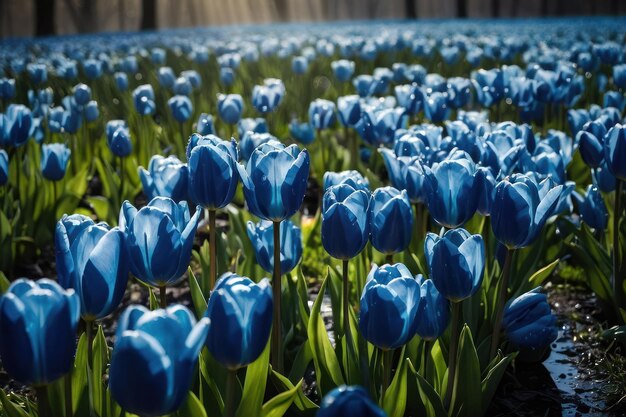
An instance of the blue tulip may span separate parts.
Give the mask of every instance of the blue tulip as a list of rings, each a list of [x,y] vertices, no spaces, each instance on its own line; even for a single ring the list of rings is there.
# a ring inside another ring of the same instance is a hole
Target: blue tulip
[[[176,77],[174,72],[171,67],[161,67],[158,71],[158,76],[157,76],[160,86],[170,90],[172,90],[176,81]]]
[[[448,98],[448,94],[439,92],[433,92],[425,98],[424,103],[424,111],[425,117],[429,120],[433,122],[440,122],[447,119],[449,113]]]
[[[93,100],[88,102],[86,106],[84,108],[84,115],[86,122],[90,123],[96,121],[99,116],[99,112],[98,103]]]
[[[212,134],[202,136],[198,134],[192,134],[189,140],[186,150],[186,154],[188,161],[191,157],[191,153],[197,146],[206,145],[218,146],[218,145],[228,152],[235,161],[238,159],[238,151],[236,142],[231,137],[231,141],[225,141],[216,136]]]
[[[626,125],[617,124],[608,131],[604,139],[604,144],[605,158],[607,165],[609,171],[619,180],[626,181]]]
[[[416,279],[420,286],[420,294],[421,300],[420,309],[417,314],[418,320],[417,328],[416,332],[423,340],[434,341],[442,335],[448,326],[450,319],[450,306],[449,302],[437,289],[432,279],[425,279],[419,274]]]
[[[461,77],[452,77],[447,80],[448,84],[447,85],[448,101],[450,106],[456,109],[464,107],[469,101],[471,97],[472,87],[471,81],[469,79]]]
[[[206,342],[207,347],[216,360],[229,369],[238,369],[251,363],[257,359],[267,345],[272,325],[272,316],[273,302],[271,285],[268,279],[264,278],[257,284],[248,278],[239,276],[228,272],[219,279],[209,301],[206,315],[210,320],[210,328]]]
[[[289,125],[289,129],[290,135],[293,139],[300,143],[307,145],[313,142],[315,138],[315,132],[312,127],[310,123],[306,122],[302,123],[298,123],[297,119],[293,119]]]
[[[415,335],[419,319],[417,315],[421,307],[420,286],[405,265],[398,263],[394,265],[385,265],[379,268],[375,263],[368,275],[366,284],[360,299],[360,307],[359,328],[364,338],[374,345],[384,350],[395,349],[404,345]]]
[[[505,308],[502,324],[509,340],[515,345],[520,348],[535,351],[540,351],[548,347],[557,337],[556,317],[552,313],[545,294],[541,293],[542,288],[538,287],[508,302]]]
[[[592,172],[592,176],[594,184],[596,184],[601,191],[607,193],[614,191],[616,187],[616,179],[613,175],[608,169],[605,161],[602,165]]]
[[[261,133],[268,133],[268,130],[266,120],[262,118],[244,118],[239,121],[238,126],[238,133],[240,138],[242,138],[246,132]]]
[[[335,104],[328,100],[320,99],[316,99],[310,103],[308,112],[310,124],[316,129],[326,129],[333,126],[335,122]]]
[[[441,237],[432,233],[427,234],[424,244],[425,254],[430,271],[433,284],[444,297],[453,302],[459,302],[474,295],[481,286],[484,274],[485,258],[485,248],[482,236],[478,234],[472,235],[464,229],[453,229],[448,231]]]
[[[24,279],[18,279],[11,284],[7,291],[0,299],[0,359],[9,375],[24,384],[37,385],[47,384],[59,378],[70,371],[73,367],[76,344],[76,332],[80,314],[80,302],[73,290],[65,290],[55,282],[48,279],[41,279],[36,282]]]
[[[326,172],[323,177],[324,191],[328,190],[332,186],[343,184],[348,184],[356,190],[363,190],[369,192],[369,181],[359,172],[355,170],[346,170],[348,171],[336,172]]]
[[[15,81],[14,79],[4,78],[0,78],[0,100],[10,100],[14,97],[16,92]]]
[[[483,172],[477,169],[469,156],[463,152],[458,152],[451,157],[456,159],[447,159],[439,163],[433,164],[432,168],[424,167],[426,177],[424,183],[427,203],[430,214],[441,225],[450,228],[456,228],[470,220],[477,210],[483,186]]]
[[[127,74],[122,72],[116,72],[114,75],[114,79],[118,90],[123,91],[121,92],[127,91],[129,87],[129,83]]]
[[[175,412],[187,397],[191,384],[196,364],[208,332],[210,322],[207,317],[196,322],[192,313],[183,305],[176,305],[163,309],[151,311],[142,306],[133,305],[127,308],[119,319],[116,335],[116,342],[112,353],[109,374],[109,387],[111,395],[120,406],[128,412],[146,416],[158,416]]]
[[[370,239],[375,249],[387,255],[401,252],[408,247],[410,242],[413,228],[413,213],[407,193],[405,190],[400,191],[392,187],[377,188],[372,195],[368,215],[368,219],[371,234]]]
[[[258,85],[254,86],[252,94],[252,103],[256,110],[263,114],[273,112],[278,106],[280,104],[285,93],[285,87],[281,80],[274,79],[266,79],[263,85]]]
[[[361,117],[361,112],[360,97],[356,95],[340,96],[337,101],[337,110],[339,117],[340,122],[343,126],[350,127],[354,127],[359,121]]]
[[[280,221],[290,217],[296,213],[301,206],[307,186],[310,164],[310,158],[307,150],[300,151],[297,145],[291,145],[287,147],[277,141],[270,141],[259,146],[253,151],[245,168],[239,164],[238,168],[243,185],[246,202],[251,213],[265,220]]]
[[[6,146],[19,147],[25,144],[31,136],[31,130],[33,122],[33,117],[29,108],[20,104],[11,104],[8,107],[4,115],[0,115],[0,128],[3,130],[0,133],[0,145]]]
[[[80,83],[73,87],[72,91],[74,99],[79,106],[83,106],[87,104],[91,99],[91,91],[90,87],[82,83]]]
[[[191,150],[189,158],[189,183],[188,187],[190,199],[195,203],[203,207],[213,210],[227,206],[233,199],[239,179],[239,174],[237,168],[237,162],[233,154],[237,144],[234,141],[230,142],[222,141],[216,142],[200,143]]]
[[[294,74],[299,75],[305,74],[308,68],[308,61],[306,57],[302,56],[297,56],[292,59],[292,70]]]
[[[89,321],[103,318],[111,313],[120,303],[127,285],[129,268],[124,233],[117,228],[110,229],[106,223],[94,224],[88,220],[83,220],[70,216],[64,215],[62,219],[58,221],[55,232],[55,246],[56,264],[59,283],[65,288],[72,288],[76,291],[81,303],[81,314],[84,320]],[[80,223],[76,224],[77,219]]]
[[[491,169],[482,167],[477,168],[483,172],[483,177],[482,188],[480,192],[480,196],[478,205],[477,212],[484,216],[490,216],[494,198],[494,190],[497,183]]]
[[[408,115],[416,115],[423,109],[424,105],[425,96],[422,90],[419,86],[413,84],[411,85],[400,85],[395,87],[395,95],[399,106],[403,107]]]
[[[201,87],[202,83],[202,80],[200,74],[195,70],[185,70],[181,72],[181,76],[187,79],[191,85],[193,89],[197,89]]]
[[[184,123],[186,121],[192,116],[193,110],[193,106],[191,100],[187,96],[181,95],[176,95],[168,100],[168,105],[170,109],[175,120],[180,123]]]
[[[135,108],[138,113],[143,116],[149,115],[153,115],[156,111],[156,107],[154,91],[150,84],[145,84],[138,87],[132,93]]]
[[[255,252],[257,263],[266,271],[270,273],[273,271],[274,263],[274,246],[272,222],[263,220],[256,224],[250,221],[247,224],[247,233]],[[295,268],[302,256],[302,245],[301,232],[299,228],[289,220],[285,220],[280,223],[280,270],[282,274],[286,274]]]
[[[603,231],[606,229],[608,222],[608,212],[603,198],[597,186],[589,185],[586,190],[585,198],[580,198],[578,202],[579,204],[579,212],[584,222],[597,231]]]
[[[316,417],[387,417],[385,411],[378,406],[369,396],[366,390],[359,386],[350,386],[342,385],[329,392],[323,399],[317,412]]]
[[[613,81],[616,86],[622,89],[626,89],[626,64],[622,64],[618,65],[613,66]]]
[[[166,52],[167,51],[162,48],[153,48],[150,52],[151,61],[155,64],[159,65],[164,63],[166,59]]]
[[[108,147],[115,156],[120,157],[126,157],[132,152],[132,144],[129,131],[126,122],[122,120],[113,120],[108,122],[105,128]]]
[[[218,94],[218,100],[217,107],[219,116],[223,120],[228,124],[234,124],[238,123],[241,118],[242,114],[244,110],[244,105],[243,98],[238,94],[230,94],[226,95],[222,94]]]
[[[219,72],[220,78],[220,83],[224,85],[225,86],[230,86],[234,83],[235,75],[233,69],[228,67],[221,67]]]
[[[180,76],[175,81],[172,90],[175,95],[190,96],[193,90],[193,86],[187,78]]]
[[[335,77],[338,81],[342,82],[346,82],[350,80],[350,79],[354,73],[355,69],[355,62],[343,59],[341,60],[331,62],[331,68]]]
[[[604,108],[612,107],[617,108],[622,113],[626,108],[626,98],[623,93],[616,91],[607,91],[603,97],[603,102]]]
[[[85,74],[88,79],[93,80],[97,79],[102,75],[103,69],[103,62],[99,60],[93,59],[86,59],[83,64],[83,69]]]
[[[6,151],[2,149],[0,149],[0,186],[4,185],[8,182],[9,174],[9,159],[8,155]]]
[[[42,174],[47,180],[58,181],[62,179],[65,175],[68,163],[70,159],[71,151],[63,144],[55,143],[53,144],[44,144],[42,147],[41,168]]]
[[[196,124],[196,132],[202,136],[211,135],[215,135],[215,128],[213,125],[213,116],[207,113],[203,113],[198,117],[198,121]]]
[[[488,70],[480,69],[472,74],[472,83],[474,86],[478,100],[484,107],[489,107],[501,100],[504,93],[504,81],[503,72],[497,68],[496,69]]]
[[[160,155],[154,155],[150,160],[147,170],[142,167],[139,168],[139,176],[143,186],[143,190],[149,200],[159,196],[164,197],[168,197],[177,202],[187,199],[188,177],[188,167],[175,156],[169,156],[166,158]]]
[[[568,111],[567,117],[568,121],[568,125],[573,136],[576,136],[577,134],[590,119],[588,111],[584,109],[572,109]]]
[[[123,203],[118,224],[121,229],[125,231],[131,271],[138,279],[147,284],[157,287],[161,287],[176,283],[187,269],[191,257],[191,253],[198,220],[201,210],[197,209],[194,215],[191,219],[186,201],[177,203],[167,197],[156,197],[145,207],[138,210],[127,201]]]
[[[29,63],[26,67],[27,72],[31,81],[35,84],[41,84],[47,82],[48,73],[47,68],[45,64],[33,63]]]
[[[529,176],[519,174],[515,174],[497,183],[495,190],[495,195],[491,211],[491,217],[492,229],[496,238],[509,249],[523,248],[531,244],[539,235],[546,221],[553,213],[558,203],[563,186],[550,187],[551,180],[547,179],[538,184],[534,179]]]
[[[357,94],[361,97],[366,97],[370,96],[375,92],[376,84],[376,80],[370,75],[359,75],[352,80],[353,86],[355,87]]]
[[[413,203],[424,202],[425,198],[424,186],[425,172],[420,161],[420,158],[416,156],[396,156],[395,151],[383,148],[378,150],[382,155],[385,162],[391,183],[396,188],[400,190],[406,190],[410,201]]]
[[[356,189],[346,182],[326,189],[323,197],[322,214],[322,243],[326,251],[335,259],[348,260],[358,255],[364,248],[369,240],[370,228],[368,217],[370,198],[369,191],[361,189]]]
[[[404,108],[384,108],[383,109],[367,108],[361,113],[361,118],[355,127],[360,137],[368,144],[377,146],[392,143],[395,136],[395,132],[406,124],[406,116]]]

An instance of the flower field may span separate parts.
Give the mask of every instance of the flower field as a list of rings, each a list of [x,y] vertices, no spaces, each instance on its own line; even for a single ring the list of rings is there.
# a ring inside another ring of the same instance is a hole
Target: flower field
[[[10,417],[97,417],[464,416],[498,415],[492,406],[504,379],[549,357],[560,329],[547,291],[573,275],[583,292],[593,297],[603,353],[623,361],[626,325],[626,118],[626,20],[616,18],[503,21],[487,20],[270,25],[5,40],[0,45],[0,370],[8,376],[0,389],[0,415]],[[626,390],[622,387],[610,409],[619,415]]]

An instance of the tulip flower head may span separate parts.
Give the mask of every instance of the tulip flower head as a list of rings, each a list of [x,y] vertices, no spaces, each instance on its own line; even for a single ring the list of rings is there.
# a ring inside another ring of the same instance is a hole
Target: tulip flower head
[[[410,242],[413,228],[413,212],[406,190],[400,191],[392,187],[383,187],[374,191],[372,195],[368,213],[368,220],[371,234],[370,239],[375,249],[387,255],[401,252],[408,247]]]
[[[318,411],[315,417],[387,417],[385,411],[378,406],[369,396],[366,390],[359,386],[347,386],[343,385],[332,390],[323,398]]]
[[[139,166],[139,176],[143,186],[143,190],[149,200],[159,196],[164,197],[168,197],[177,202],[187,199],[188,169],[187,165],[181,162],[177,157],[173,155],[166,157],[159,155],[154,155],[150,161],[147,170]]]
[[[257,262],[263,269],[269,273],[273,273],[274,263],[274,253],[273,226],[271,221],[263,220],[256,224],[250,221],[247,224],[247,233],[255,252]],[[293,270],[300,261],[302,254],[302,246],[301,229],[289,220],[285,220],[280,223],[280,268],[281,274],[286,274]]]
[[[44,144],[42,147],[41,168],[42,174],[45,178],[51,181],[60,181],[65,175],[71,152],[64,144],[56,143],[52,144]]]
[[[504,312],[503,323],[503,327],[509,340],[520,348],[532,350],[542,350],[548,347],[557,337],[556,317],[552,314],[550,306],[547,301],[546,295],[541,292],[542,288],[538,287],[508,302]]]

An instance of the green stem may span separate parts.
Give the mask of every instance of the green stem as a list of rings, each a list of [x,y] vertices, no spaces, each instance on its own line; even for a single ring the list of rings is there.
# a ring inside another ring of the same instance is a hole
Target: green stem
[[[17,199],[19,202],[21,195],[21,172],[23,165],[23,157],[22,153],[18,147],[15,153],[16,157],[17,168],[16,172],[17,178],[16,176],[17,186]]]
[[[282,349],[281,328],[281,282],[280,259],[280,221],[274,221],[273,226],[274,249],[273,266],[273,316],[272,339],[271,343],[272,353],[271,359],[272,366],[277,372],[282,373],[283,367]]]
[[[72,372],[70,371],[65,377],[65,417],[73,417],[73,412],[72,389]]]
[[[123,158],[119,156],[120,181],[120,188],[119,192],[120,198],[120,205],[124,200],[124,182],[125,182]]]
[[[346,139],[349,143],[350,149],[350,165],[352,170],[358,170],[360,157],[359,155],[357,138],[356,135],[351,135],[347,126],[344,129]]]
[[[421,369],[422,371],[422,375],[425,379],[427,376],[426,368],[428,364],[428,359],[431,347],[430,348],[430,343],[428,340],[424,340],[423,343],[423,357],[422,359],[423,361]]]
[[[88,367],[87,373],[88,379],[88,392],[89,404],[90,416],[94,417],[95,415],[93,392],[94,390],[94,386],[93,361],[93,341],[94,337],[93,332],[93,321],[85,321],[85,332],[87,339],[87,345]]]
[[[393,254],[387,254],[386,257],[386,263],[391,264],[389,265],[393,265]]]
[[[164,310],[167,306],[166,287],[165,285],[159,287],[160,291],[160,307]]]
[[[209,223],[209,239],[210,261],[209,291],[213,289],[215,285],[217,274],[217,264],[216,266],[217,259],[216,255],[217,251],[216,244],[216,209],[208,209]]]
[[[39,417],[50,417],[51,415],[50,408],[47,395],[48,390],[47,385],[44,385],[35,387],[36,393],[37,398],[38,408],[37,407]]]
[[[383,353],[383,374],[381,390],[381,397],[380,405],[383,406],[386,392],[390,384],[391,380],[391,372],[394,350],[390,349],[388,350],[383,350],[382,355]]]
[[[444,406],[447,410],[450,406],[450,402],[452,397],[453,384],[455,376],[457,363],[457,355],[459,339],[459,325],[461,302],[453,302],[452,305],[451,332],[451,340],[449,354],[447,387],[444,402]]]
[[[514,251],[513,249],[507,249],[505,263],[502,272],[502,277],[500,291],[498,297],[496,312],[496,317],[494,323],[494,329],[492,335],[492,340],[489,359],[493,358],[496,354],[499,343],[500,332],[501,328],[505,302],[506,302],[508,287]]]
[[[226,395],[226,399],[224,407],[224,417],[234,417],[235,413],[235,390],[237,374],[237,370],[228,370],[227,376]]]
[[[326,148],[325,144],[322,140],[322,131],[321,129],[317,129],[317,139],[321,150],[322,164],[322,178],[323,176],[327,170]]]
[[[621,180],[616,178],[616,186],[614,203],[613,224],[613,291],[617,306],[621,307],[624,296],[623,293],[623,275],[620,270],[620,248],[619,237],[620,233],[619,228],[619,223],[621,216],[621,198],[623,183]]]

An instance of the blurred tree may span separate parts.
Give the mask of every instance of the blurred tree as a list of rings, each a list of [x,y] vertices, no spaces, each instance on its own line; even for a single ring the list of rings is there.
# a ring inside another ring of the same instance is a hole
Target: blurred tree
[[[468,17],[467,10],[467,6],[466,1],[468,0],[458,0],[456,1],[457,7],[457,17],[460,18],[466,18]]]
[[[156,0],[142,0],[142,13],[140,27],[141,30],[152,30],[156,29],[157,25],[157,15]]]
[[[541,11],[540,15],[543,16],[547,16],[548,14],[548,0],[542,0],[541,3]],[[594,2],[592,1],[592,3],[596,3]]]
[[[287,21],[289,16],[288,9],[288,4],[287,0],[274,0],[274,3],[278,18],[279,21]]]
[[[94,32],[98,31],[97,5],[95,1],[91,0],[80,0],[78,7],[77,7],[72,0],[63,0],[69,12],[75,27],[79,33]]]
[[[35,16],[35,36],[47,36],[55,34],[55,0],[34,0]]]
[[[500,4],[499,0],[491,0],[491,16],[495,18],[499,17],[500,13]]]
[[[405,0],[405,7],[406,17],[409,19],[416,19],[417,17],[417,13],[416,0]]]

